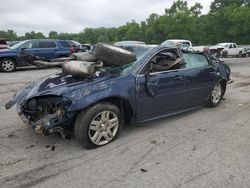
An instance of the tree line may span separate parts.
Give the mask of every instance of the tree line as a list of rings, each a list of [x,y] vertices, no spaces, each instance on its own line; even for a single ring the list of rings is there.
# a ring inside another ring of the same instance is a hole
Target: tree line
[[[107,28],[103,27],[97,28],[86,28],[78,34],[70,33],[59,33],[55,31],[50,31],[48,37],[45,37],[43,33],[34,31],[28,32],[23,36],[19,36],[12,30],[0,31],[0,38],[4,38],[8,40],[43,39],[42,38],[75,40],[84,43],[94,44],[98,42],[105,42],[110,43],[125,40],[133,40],[144,41],[150,44],[158,44],[168,39],[186,39],[190,40],[195,44],[214,44],[220,42],[235,42],[239,44],[250,44],[250,0],[215,0],[211,3],[209,12],[205,15],[201,15],[202,5],[197,3],[189,8],[187,1],[183,0],[176,0],[170,8],[166,9],[163,15],[152,13],[146,20],[139,23],[133,20],[119,27]]]

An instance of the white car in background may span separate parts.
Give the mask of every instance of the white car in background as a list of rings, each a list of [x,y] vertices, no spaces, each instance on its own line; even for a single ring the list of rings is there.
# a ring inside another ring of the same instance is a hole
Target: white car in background
[[[230,56],[245,57],[249,57],[250,55],[250,48],[238,48],[236,43],[219,43],[214,46],[210,47],[210,51],[211,53],[215,53],[218,55],[216,56],[226,57]]]
[[[161,45],[166,46],[172,46],[181,47],[179,48],[191,51],[203,52],[208,53],[209,50],[210,49],[204,46],[193,46],[191,41],[182,39],[171,39],[169,40],[164,41]]]

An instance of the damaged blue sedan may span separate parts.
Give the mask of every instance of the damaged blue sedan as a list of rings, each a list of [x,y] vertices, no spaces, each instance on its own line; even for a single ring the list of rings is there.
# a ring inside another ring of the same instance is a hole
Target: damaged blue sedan
[[[229,67],[219,60],[206,54],[185,51],[174,47],[157,46],[140,52],[135,61],[131,63],[118,66],[105,66],[97,69],[95,75],[82,77],[78,76],[66,75],[60,72],[34,82],[15,94],[11,100],[6,104],[7,110],[16,104],[18,114],[24,123],[32,127],[37,133],[47,135],[60,132],[62,136],[67,136],[68,133],[73,132],[77,140],[86,148],[93,148],[105,145],[109,143],[115,139],[121,130],[123,125],[132,121],[139,123],[148,121],[192,110],[204,106],[216,107],[221,101],[225,93],[227,84],[230,80],[230,71]]]

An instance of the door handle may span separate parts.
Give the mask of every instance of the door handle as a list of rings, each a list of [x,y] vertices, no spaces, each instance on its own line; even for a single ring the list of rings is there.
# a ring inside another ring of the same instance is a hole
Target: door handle
[[[178,75],[174,77],[174,80],[184,80],[184,77],[179,75]]]

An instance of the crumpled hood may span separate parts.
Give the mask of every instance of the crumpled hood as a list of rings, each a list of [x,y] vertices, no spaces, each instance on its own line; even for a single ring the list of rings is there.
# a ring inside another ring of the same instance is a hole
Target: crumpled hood
[[[60,96],[72,91],[75,90],[80,87],[82,88],[94,83],[108,79],[111,76],[107,74],[102,76],[96,77],[74,77],[71,75],[64,75],[64,74],[60,72],[41,79],[30,84],[23,89],[17,92],[9,102],[5,104],[6,109],[8,109],[15,105],[15,104],[20,102],[24,100],[27,100],[33,97],[45,95],[53,95]]]

